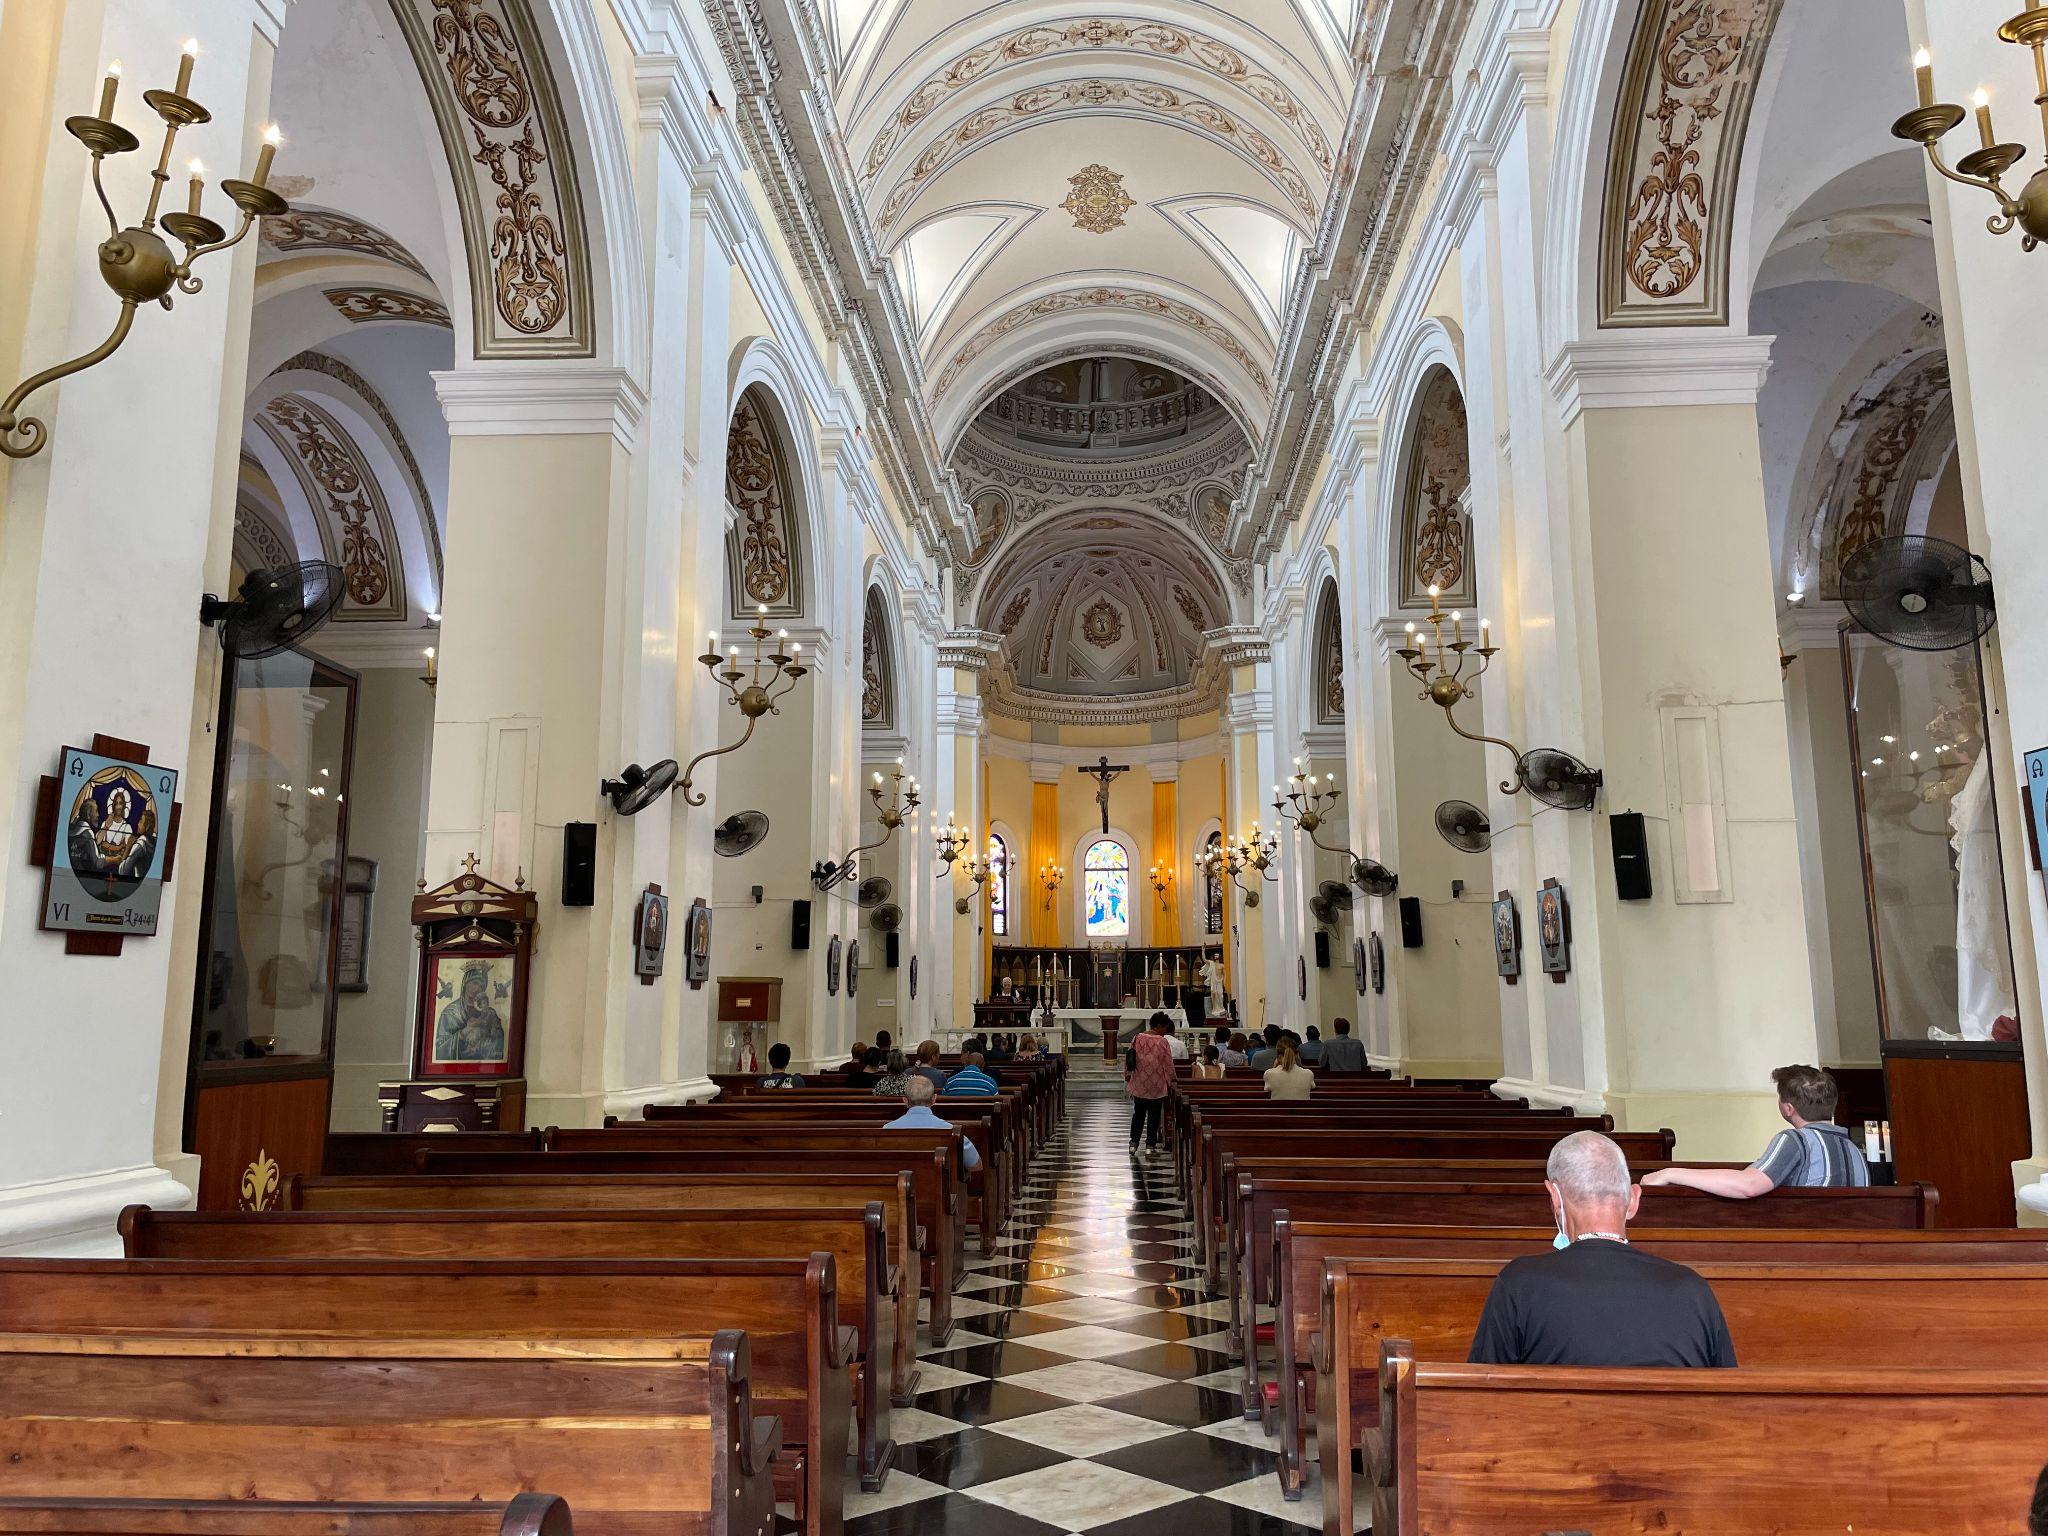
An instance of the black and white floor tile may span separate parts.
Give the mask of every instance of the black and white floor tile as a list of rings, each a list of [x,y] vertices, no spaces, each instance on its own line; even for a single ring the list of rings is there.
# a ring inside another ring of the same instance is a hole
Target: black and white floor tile
[[[1042,1157],[994,1254],[971,1254],[953,1300],[958,1325],[944,1348],[924,1348],[916,1405],[891,1413],[898,1461],[881,1493],[847,1495],[846,1536],[1040,1536],[1084,1532],[1110,1536],[1299,1536],[1322,1528],[1319,1485],[1297,1503],[1284,1501],[1275,1472],[1277,1444],[1241,1415],[1240,1374],[1228,1364],[1220,1300],[1205,1290],[1168,1159],[1127,1151],[1128,1110],[1120,1092],[1095,1096],[1070,1078],[1069,1125]]]

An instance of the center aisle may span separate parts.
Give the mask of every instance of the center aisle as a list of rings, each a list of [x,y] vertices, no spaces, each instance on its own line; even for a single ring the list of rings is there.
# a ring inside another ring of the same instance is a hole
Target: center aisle
[[[1117,1078],[1078,1060],[1069,1081],[1069,1123],[1040,1159],[994,1256],[972,1255],[955,1299],[956,1330],[944,1349],[923,1349],[916,1406],[893,1411],[891,1431],[899,1446],[896,1469],[879,1495],[847,1494],[846,1536],[1028,1536],[1085,1531],[1120,1536],[1293,1536],[1322,1527],[1318,1484],[1294,1505],[1281,1498],[1272,1441],[1242,1415],[1239,1379],[1224,1350],[1224,1304],[1203,1289],[1168,1158],[1128,1152],[1129,1107]]]

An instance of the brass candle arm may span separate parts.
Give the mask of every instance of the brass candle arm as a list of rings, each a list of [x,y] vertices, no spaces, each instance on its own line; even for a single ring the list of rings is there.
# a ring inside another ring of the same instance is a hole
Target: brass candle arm
[[[718,636],[712,634],[707,652],[697,659],[725,691],[746,720],[745,729],[735,741],[700,752],[687,764],[677,789],[691,807],[703,807],[708,797],[694,788],[694,769],[705,761],[737,751],[749,741],[761,716],[779,713],[779,700],[787,696],[809,669],[800,664],[801,644],[782,649],[788,632],[771,632],[767,627],[765,605],[757,609],[756,623],[748,629],[755,650],[750,664],[740,664],[736,645],[722,655],[717,648]],[[775,651],[764,650],[772,634],[776,641]]]
[[[1999,209],[1986,219],[1986,229],[1998,236],[2020,228],[2023,249],[2031,251],[2048,238],[2048,166],[2035,172],[2016,196],[2003,188],[2003,176],[2027,156],[2026,145],[1999,141],[1994,130],[1989,92],[1978,90],[1974,108],[1981,146],[1959,158],[1952,169],[1940,153],[1939,142],[1971,115],[1960,104],[1936,100],[1932,57],[1924,46],[1913,57],[1918,97],[1917,107],[1899,117],[1891,127],[1894,137],[1921,145],[1933,169],[1943,178],[1990,193]],[[2031,52],[2038,93],[2032,98],[2041,112],[2044,134],[2048,134],[2048,8],[2038,0],[2028,0],[2027,9],[1997,26],[1999,40],[2026,48]]]

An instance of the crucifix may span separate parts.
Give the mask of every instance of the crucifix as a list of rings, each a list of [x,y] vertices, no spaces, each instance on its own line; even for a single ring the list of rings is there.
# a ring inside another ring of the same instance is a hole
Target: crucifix
[[[1102,832],[1107,835],[1110,830],[1109,811],[1111,782],[1117,776],[1130,771],[1129,765],[1111,765],[1104,754],[1095,767],[1081,767],[1080,772],[1099,781],[1095,799],[1101,811]]]

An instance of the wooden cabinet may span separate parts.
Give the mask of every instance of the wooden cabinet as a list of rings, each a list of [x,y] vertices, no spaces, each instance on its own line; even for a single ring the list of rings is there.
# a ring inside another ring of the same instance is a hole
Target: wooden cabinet
[[[1926,1180],[1940,1192],[1935,1224],[1945,1227],[2012,1227],[2017,1223],[2011,1164],[2030,1155],[2031,1145],[2024,1065],[2020,1046],[1891,1042],[1882,1047],[1898,1182]]]

